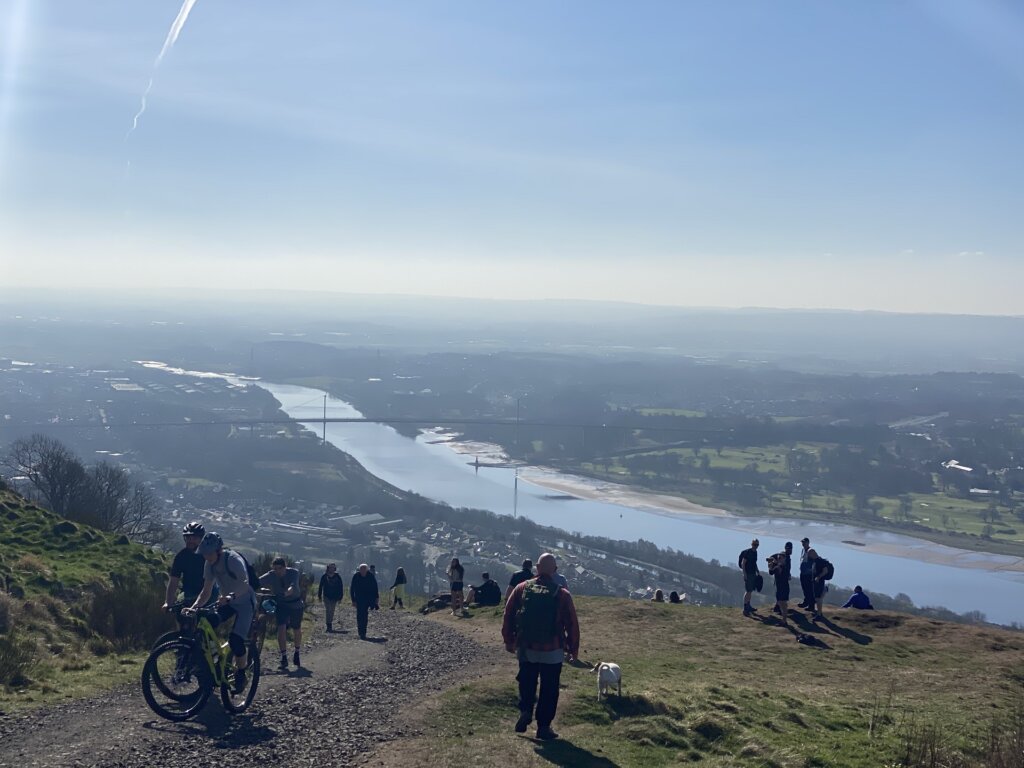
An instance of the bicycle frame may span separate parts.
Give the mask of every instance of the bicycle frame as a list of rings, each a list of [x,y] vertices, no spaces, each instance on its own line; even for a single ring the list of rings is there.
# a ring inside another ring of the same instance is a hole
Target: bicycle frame
[[[195,633],[199,635],[198,639],[203,650],[203,654],[213,678],[215,685],[221,685],[226,681],[233,654],[231,653],[229,643],[220,639],[211,623],[206,616],[200,615],[197,619]]]

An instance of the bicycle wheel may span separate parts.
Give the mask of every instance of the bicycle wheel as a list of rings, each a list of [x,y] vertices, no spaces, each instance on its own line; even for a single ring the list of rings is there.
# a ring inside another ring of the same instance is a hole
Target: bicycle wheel
[[[263,648],[266,634],[267,618],[266,614],[261,614],[256,620],[253,627],[253,642],[258,651],[257,655],[261,655]]]
[[[223,704],[226,710],[232,713],[240,713],[245,711],[252,703],[255,697],[259,683],[261,667],[260,662],[260,654],[255,642],[251,642],[249,646],[249,665],[246,671],[246,685],[238,692],[234,692],[235,673],[228,674],[228,681],[221,685],[221,696]]]
[[[201,710],[206,703],[212,691],[206,675],[195,665],[194,645],[191,641],[177,639],[162,644],[151,652],[143,668],[141,681],[143,694],[147,703],[156,714],[171,721],[181,721],[191,718]]]

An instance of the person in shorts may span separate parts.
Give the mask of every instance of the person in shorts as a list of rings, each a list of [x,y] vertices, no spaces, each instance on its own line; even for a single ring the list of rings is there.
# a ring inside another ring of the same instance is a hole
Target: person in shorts
[[[449,579],[450,586],[452,613],[454,615],[461,615],[463,610],[464,594],[464,574],[465,570],[458,558],[452,558],[447,574]]]
[[[274,594],[276,605],[276,620],[278,628],[278,641],[281,657],[279,667],[282,671],[288,669],[287,649],[287,630],[292,628],[294,641],[293,665],[301,667],[300,651],[302,638],[302,622],[304,610],[303,592],[300,583],[300,574],[298,570],[288,566],[283,556],[273,559],[271,570],[260,577],[260,585]]]
[[[783,551],[769,558],[769,572],[774,578],[775,582],[776,604],[774,611],[780,614],[784,626],[788,626],[788,603],[790,596],[791,562],[793,547],[792,542],[787,542]]]

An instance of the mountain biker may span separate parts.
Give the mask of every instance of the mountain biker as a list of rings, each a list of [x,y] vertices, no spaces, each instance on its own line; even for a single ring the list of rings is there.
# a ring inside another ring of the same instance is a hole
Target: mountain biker
[[[216,533],[210,532],[204,535],[196,551],[205,559],[203,589],[191,607],[185,610],[191,616],[209,601],[215,584],[222,592],[216,603],[218,614],[225,620],[233,615],[235,619],[228,641],[235,658],[236,669],[234,690],[236,694],[244,690],[246,683],[246,670],[248,663],[246,643],[256,608],[254,591],[248,580],[245,560],[235,552],[224,549],[222,537]]]
[[[186,605],[192,605],[203,590],[205,559],[196,551],[205,533],[205,528],[201,522],[193,521],[183,526],[182,533],[185,546],[175,555],[170,570],[163,608],[165,611],[176,601],[179,585],[183,593],[183,600]]]

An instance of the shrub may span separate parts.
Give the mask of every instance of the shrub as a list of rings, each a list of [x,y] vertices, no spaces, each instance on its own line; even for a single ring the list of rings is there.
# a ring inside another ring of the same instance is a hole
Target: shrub
[[[119,580],[111,587],[102,587],[97,589],[86,611],[86,622],[90,629],[122,651],[148,648],[160,635],[174,628],[173,617],[159,609],[164,597],[164,586],[136,578],[128,580]]]
[[[28,674],[36,662],[37,648],[35,642],[29,637],[13,630],[0,638],[0,684],[7,685],[24,685],[28,680]]]

